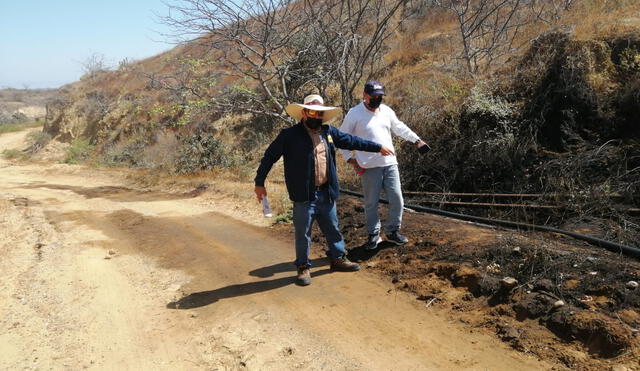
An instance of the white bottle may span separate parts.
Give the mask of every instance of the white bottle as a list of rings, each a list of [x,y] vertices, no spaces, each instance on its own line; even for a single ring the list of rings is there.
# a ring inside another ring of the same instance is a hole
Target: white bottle
[[[270,207],[269,202],[266,195],[264,197],[263,195],[262,202],[263,212],[264,216],[269,218],[272,217],[272,212]]]

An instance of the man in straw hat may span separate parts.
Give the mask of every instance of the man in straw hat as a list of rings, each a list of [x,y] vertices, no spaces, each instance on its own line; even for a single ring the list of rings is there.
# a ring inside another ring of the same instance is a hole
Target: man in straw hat
[[[344,239],[339,229],[336,206],[339,190],[335,158],[336,148],[380,153],[385,156],[394,154],[390,149],[377,143],[344,133],[335,128],[323,123],[339,116],[341,108],[324,105],[323,98],[318,95],[310,95],[304,98],[303,104],[293,103],[284,108],[290,116],[300,122],[296,125],[282,130],[274,141],[269,145],[262,159],[255,178],[255,192],[259,202],[267,193],[264,182],[274,163],[283,157],[285,181],[289,196],[293,203],[293,220],[295,232],[295,242],[297,274],[297,283],[301,285],[310,285],[310,259],[311,229],[313,221],[317,219],[320,229],[326,238],[333,271],[356,271],[360,269],[359,265],[347,259]]]

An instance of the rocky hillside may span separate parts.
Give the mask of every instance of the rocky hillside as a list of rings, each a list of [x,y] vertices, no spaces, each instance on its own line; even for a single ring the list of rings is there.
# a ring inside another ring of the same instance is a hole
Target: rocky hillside
[[[387,82],[388,102],[401,118],[432,145],[433,151],[427,159],[419,157],[411,148],[398,144],[405,189],[420,191],[535,193],[560,194],[561,213],[549,215],[514,215],[518,217],[567,225],[595,217],[605,225],[595,234],[623,241],[636,241],[640,223],[622,210],[640,205],[640,131],[637,118],[640,113],[640,19],[633,17],[640,9],[635,1],[610,2],[576,1],[549,1],[556,7],[540,10],[533,19],[530,13],[515,13],[526,25],[500,38],[510,38],[510,44],[498,44],[503,48],[486,55],[475,37],[469,24],[462,24],[455,3],[444,1],[405,2],[388,21],[397,25],[381,45],[380,58],[373,60],[350,97],[357,101],[362,84],[368,75]],[[333,105],[346,104],[344,85],[321,74],[331,66],[313,64],[322,55],[310,55],[286,66],[321,76],[302,83],[287,75],[286,85],[297,93],[272,95],[275,83],[259,85],[258,80],[227,73],[252,62],[220,63],[237,51],[240,59],[242,50],[217,48],[222,36],[214,35],[187,43],[163,54],[107,71],[96,71],[61,89],[61,96],[49,106],[44,130],[61,141],[88,138],[108,164],[154,168],[183,173],[214,168],[228,168],[249,178],[266,143],[287,123],[280,117],[282,104],[312,92],[322,92]],[[276,49],[282,56],[273,65],[288,60],[290,49]],[[365,37],[374,23],[359,25]],[[290,46],[304,41],[291,36]],[[346,176],[342,179],[348,183],[357,181]]]

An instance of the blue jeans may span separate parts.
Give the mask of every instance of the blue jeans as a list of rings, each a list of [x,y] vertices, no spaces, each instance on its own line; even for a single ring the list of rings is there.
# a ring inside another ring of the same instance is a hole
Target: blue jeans
[[[399,173],[397,164],[383,167],[369,168],[361,175],[363,189],[365,214],[367,229],[367,234],[379,234],[381,226],[378,210],[378,203],[381,191],[383,188],[389,203],[388,214],[385,225],[385,232],[388,233],[399,230],[401,225],[403,210],[403,200]]]
[[[295,231],[295,239],[296,259],[294,264],[298,266],[310,266],[311,264],[309,257],[310,253],[311,239],[311,231],[314,220],[317,220],[319,226],[326,239],[330,258],[340,258],[346,255],[345,243],[339,228],[335,201],[330,201],[328,191],[326,190],[316,191],[316,200],[312,201],[294,202],[293,209],[293,220]]]

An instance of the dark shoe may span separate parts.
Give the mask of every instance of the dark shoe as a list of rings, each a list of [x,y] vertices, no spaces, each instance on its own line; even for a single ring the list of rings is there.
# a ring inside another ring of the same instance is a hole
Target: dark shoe
[[[310,270],[308,266],[299,266],[297,269],[297,277],[296,282],[298,285],[305,286],[310,284],[311,282]]]
[[[409,241],[408,240],[405,236],[401,235],[397,230],[386,235],[386,239],[390,242],[391,242],[397,245],[401,245],[405,244]]]
[[[360,268],[359,264],[349,261],[346,257],[342,257],[342,258],[333,259],[331,260],[330,269],[333,271],[351,272],[360,270]]]
[[[364,246],[365,250],[375,250],[380,242],[382,242],[382,240],[379,236],[378,234],[370,234],[367,242]]]

